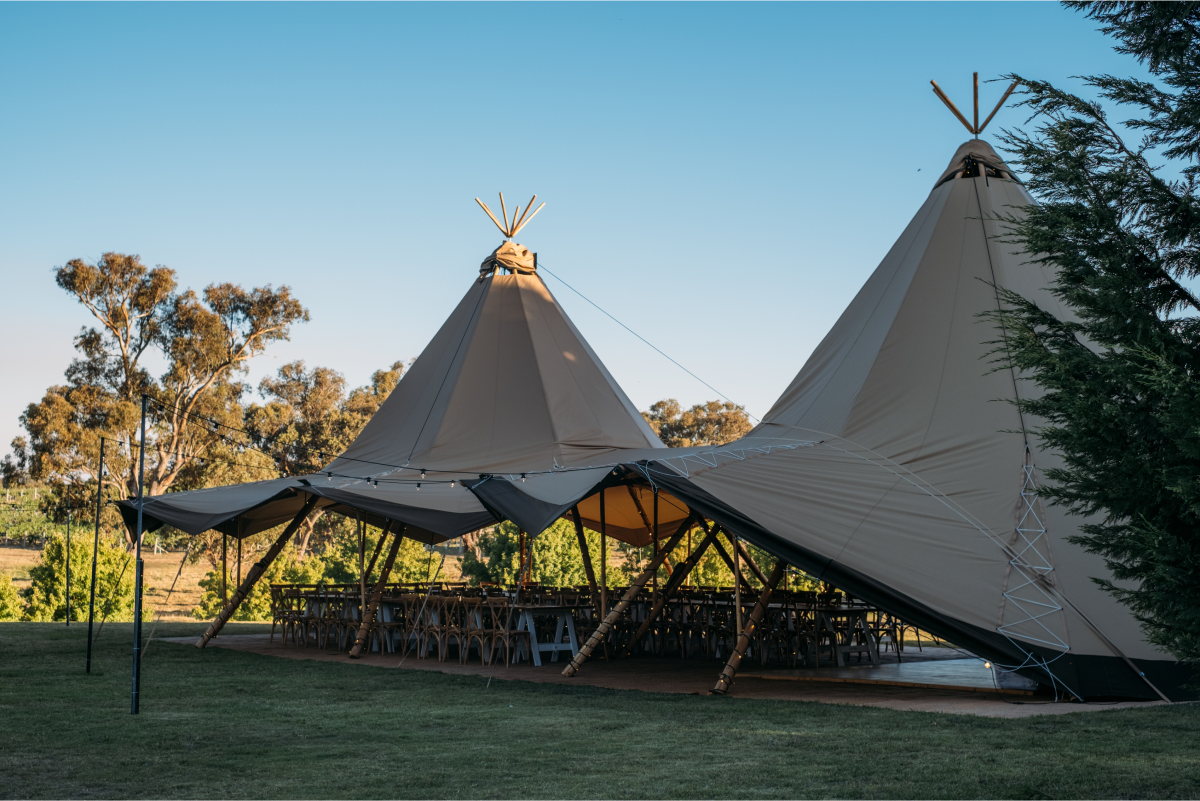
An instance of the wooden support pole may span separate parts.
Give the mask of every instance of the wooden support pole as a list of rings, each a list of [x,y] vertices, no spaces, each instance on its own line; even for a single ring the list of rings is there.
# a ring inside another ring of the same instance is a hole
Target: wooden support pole
[[[702,519],[698,521],[706,530],[706,535],[701,541],[697,548],[676,570],[669,579],[660,596],[655,600],[651,609],[630,641],[627,652],[632,654],[632,650],[648,632],[661,613],[666,603],[674,592],[680,587],[697,564],[707,549],[715,540],[717,533],[721,530],[720,526],[716,526],[709,532]],[[690,531],[692,523],[690,519],[685,524],[685,528]]]
[[[405,527],[403,523],[396,533],[381,570],[380,577],[374,588],[367,608],[364,612],[353,646],[349,654],[350,658],[359,658],[366,643],[369,632],[382,599],[390,573],[403,541]],[[380,543],[385,540],[392,523],[389,519],[384,525],[381,531]]]
[[[1009,97],[1019,85],[1019,81],[1014,81],[1002,97],[1001,99],[979,128],[979,133],[982,133],[987,126]]]
[[[734,587],[735,597],[735,613],[736,632],[739,638],[743,631],[742,604],[742,599],[741,590],[743,581],[737,580]],[[733,572],[738,579],[742,579],[740,567],[740,550],[736,536],[731,536],[731,544],[734,550],[733,559]]]
[[[223,605],[228,604],[227,579],[228,572],[227,569],[227,545],[228,535],[222,534],[222,555],[221,562],[222,568],[221,591]]]
[[[751,557],[745,546],[739,539],[735,539],[734,543],[740,554],[741,561],[744,561],[754,574],[761,584],[765,586],[767,583],[767,578]]]
[[[600,601],[598,589],[584,530],[579,511],[577,506],[573,506],[571,510],[573,520],[580,547],[582,559],[592,598],[593,608],[598,611],[600,607]]]
[[[975,132],[971,125],[952,102],[945,94],[934,80],[931,80],[931,84],[935,93],[962,124],[966,127],[968,131],[974,134]]]
[[[379,540],[374,548],[366,569],[365,573],[368,579],[372,574],[379,555],[385,542],[386,538],[387,527],[390,526],[390,521],[385,522],[385,528],[381,531],[381,535]]]
[[[232,616],[242,601],[249,593],[258,580],[265,572],[300,527],[305,519],[317,504],[319,496],[311,495],[301,510],[260,560],[251,566],[246,578],[237,589],[233,596],[223,607],[220,613],[197,643],[196,647],[202,648],[219,632]]]
[[[767,608],[771,595],[784,573],[786,566],[783,560],[778,560],[752,612],[745,628],[739,635],[736,645],[711,694],[723,695],[727,693],[751,639]]]
[[[653,499],[653,550],[652,554],[653,558],[657,558],[659,551],[659,501],[657,489],[655,489]],[[654,597],[657,597],[658,591],[658,586],[657,569],[653,578],[653,591]],[[664,557],[664,565],[668,560]]]
[[[974,124],[974,133],[977,137],[980,132],[979,119],[979,83],[978,72],[973,72],[973,90],[974,112],[974,116],[973,120]]]
[[[594,650],[605,640],[616,622],[625,611],[659,566],[658,560],[654,560],[629,587],[622,599],[603,620],[568,666],[562,671],[562,675],[568,677],[575,675]],[[674,548],[683,537],[684,532],[680,530],[669,542],[666,551]]]
[[[600,611],[602,619],[607,619],[608,596],[607,579],[607,563],[608,559],[607,550],[606,523],[606,509],[605,500],[606,488],[601,488],[599,501],[600,505],[601,568],[600,587],[600,596],[601,604]]]
[[[365,533],[366,527],[361,511],[358,515],[358,565],[360,572],[360,593],[359,604],[360,622],[366,603],[366,589],[365,562]]]
[[[733,560],[718,539],[713,544],[720,556],[734,575],[736,586],[743,586],[747,589],[751,589],[747,580],[740,573],[735,565]],[[726,532],[732,544],[733,537]]]
[[[243,538],[239,535],[237,542],[237,553],[236,557],[237,571],[237,582],[240,587],[242,573],[242,550]],[[242,527],[239,522],[239,531]]]
[[[523,529],[519,529],[518,546],[520,552],[519,557],[519,571],[518,586],[524,585],[526,578],[527,555],[526,548],[526,534]]]

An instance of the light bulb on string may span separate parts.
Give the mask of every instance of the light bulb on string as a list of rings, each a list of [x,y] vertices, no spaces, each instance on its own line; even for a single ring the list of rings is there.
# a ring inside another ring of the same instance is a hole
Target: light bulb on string
[[[521,479],[522,483],[524,483],[526,478],[526,474],[522,473],[521,475]]]
[[[455,487],[455,482],[453,479],[450,483],[450,487],[453,488]]]
[[[424,479],[426,478],[426,472],[423,468],[421,471],[421,478]]]
[[[419,491],[421,487],[421,485],[422,484],[418,483],[416,485],[416,490]]]

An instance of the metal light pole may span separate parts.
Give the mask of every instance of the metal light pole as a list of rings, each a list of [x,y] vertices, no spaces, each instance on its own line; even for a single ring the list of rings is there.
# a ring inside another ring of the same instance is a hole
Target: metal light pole
[[[131,714],[135,715],[139,714],[141,635],[141,608],[143,569],[143,562],[141,556],[141,549],[143,530],[144,486],[144,473],[146,442],[146,421],[148,398],[143,393],[142,400],[140,429],[141,433],[139,464],[138,509],[137,513],[134,606],[134,638],[131,707]]]
[[[90,673],[92,654],[92,646],[97,570],[98,541],[100,530],[102,487],[104,464],[104,448],[105,438],[100,437],[100,462],[97,477],[95,528],[90,596],[88,622],[88,636],[86,666],[86,672]]]

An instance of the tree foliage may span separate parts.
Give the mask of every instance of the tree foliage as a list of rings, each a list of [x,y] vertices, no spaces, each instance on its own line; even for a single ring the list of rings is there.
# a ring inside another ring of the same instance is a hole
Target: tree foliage
[[[752,426],[744,408],[729,402],[711,401],[696,405],[685,411],[675,399],[666,399],[651,405],[649,412],[642,412],[643,416],[654,431],[667,447],[683,447],[726,444],[743,436],[751,430]]]
[[[246,289],[229,283],[212,284],[199,294],[191,290],[179,291],[175,272],[166,267],[147,268],[136,255],[107,253],[94,264],[78,258],[55,270],[55,282],[93,315],[97,325],[84,328],[75,339],[78,356],[66,370],[66,383],[49,388],[41,401],[30,405],[20,419],[29,437],[18,437],[3,467],[6,479],[26,477],[52,484],[60,497],[47,499],[45,508],[49,513],[60,507],[68,485],[80,485],[84,495],[95,497],[100,436],[108,438],[104,490],[117,500],[134,497],[138,489],[137,460],[141,395],[155,401],[147,435],[146,491],[154,496],[174,487],[187,488],[211,485],[206,474],[212,463],[236,461],[238,438],[229,433],[241,428],[244,385],[237,380],[250,360],[276,341],[287,339],[292,325],[308,319],[308,313],[287,287]],[[159,377],[151,376],[144,359],[152,350],[163,357],[167,366]],[[256,478],[271,477],[275,470],[257,470]]]
[[[19,592],[9,575],[0,573],[0,622],[8,622],[21,620],[24,614],[24,604]]]
[[[30,569],[31,586],[23,592],[22,619],[34,621],[65,621],[67,588],[66,578],[67,546],[65,534],[57,529],[47,540],[38,563]],[[106,617],[117,622],[133,620],[134,568],[132,555],[120,545],[102,537],[97,555],[96,620]],[[85,619],[88,611],[91,583],[92,537],[86,534],[72,538],[70,550],[70,589],[72,620]],[[145,614],[150,615],[148,607]]]
[[[1200,398],[1195,388],[1200,362],[1200,302],[1185,283],[1200,274],[1200,208],[1196,196],[1200,127],[1200,3],[1127,3],[1069,4],[1102,23],[1104,32],[1117,38],[1118,50],[1149,66],[1158,83],[1106,75],[1085,78],[1104,102],[1088,101],[1045,82],[1022,78],[1024,101],[1038,123],[1031,132],[1009,132],[1003,140],[1029,177],[1028,186],[1040,202],[1023,219],[1009,218],[1016,241],[1058,272],[1052,291],[1073,310],[1071,319],[1059,319],[1014,293],[1004,293],[1005,309],[993,316],[1001,327],[1000,360],[1032,377],[1045,390],[1041,397],[1019,401],[1023,411],[1046,422],[1035,433],[1064,457],[1062,468],[1047,470],[1046,496],[1087,519],[1076,542],[1103,557],[1113,576],[1094,579],[1132,609],[1151,641],[1187,663],[1200,660]],[[1134,117],[1122,124],[1140,134],[1140,141],[1130,145],[1111,121],[1105,102],[1130,109]]]

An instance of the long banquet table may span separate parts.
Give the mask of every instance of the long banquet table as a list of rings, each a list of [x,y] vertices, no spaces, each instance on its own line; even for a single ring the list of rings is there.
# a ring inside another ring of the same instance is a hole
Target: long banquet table
[[[527,660],[540,667],[544,652],[557,662],[560,653],[578,654],[580,644],[600,623],[588,587],[477,587],[441,582],[433,584],[396,584],[386,586],[367,637],[371,652],[415,652],[416,657],[446,659],[451,651],[464,663],[474,652],[481,661],[493,662],[502,651],[505,663]],[[878,665],[880,647],[902,648],[903,623],[879,609],[846,599],[839,593],[819,594],[814,592],[777,590],[770,598],[747,655],[761,661],[818,667],[823,657],[842,667],[851,656]],[[632,641],[659,597],[653,588],[643,588],[616,622],[605,644],[609,658],[627,654],[726,659],[738,632],[737,600],[731,587],[684,587],[666,601],[662,612],[636,643]],[[348,651],[361,627],[361,592],[358,584],[338,585],[271,585],[273,637],[278,626],[285,643]],[[741,620],[747,620],[759,597],[748,589],[741,594]],[[606,606],[611,609],[627,588],[611,588]]]

